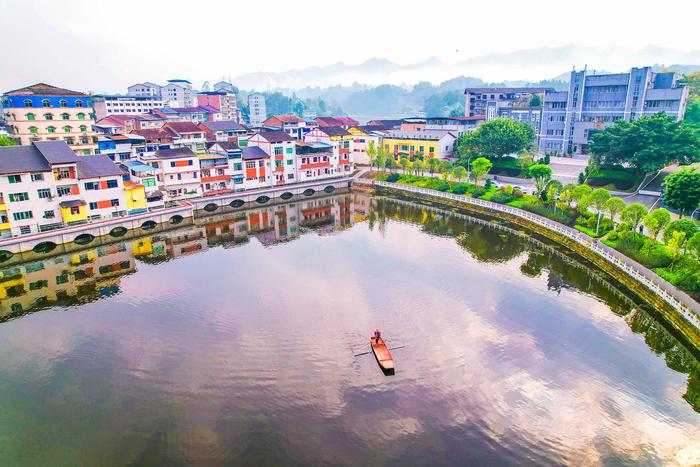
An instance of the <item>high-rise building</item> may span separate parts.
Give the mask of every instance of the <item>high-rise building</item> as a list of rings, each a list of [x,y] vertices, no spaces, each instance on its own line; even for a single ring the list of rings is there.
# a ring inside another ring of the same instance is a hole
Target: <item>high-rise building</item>
[[[23,146],[40,141],[65,141],[77,154],[84,155],[94,154],[97,147],[97,137],[93,127],[95,122],[89,96],[81,92],[64,89],[42,83],[37,84],[5,93],[2,100],[9,135],[18,139]]]
[[[238,122],[238,112],[237,97],[235,94],[224,91],[210,91],[206,92],[199,92],[197,95],[197,105],[202,106],[210,106],[219,110],[221,114],[221,119],[227,121],[233,121]]]
[[[586,153],[590,137],[596,132],[620,120],[628,121],[659,112],[663,112],[678,119],[682,119],[685,111],[688,89],[678,83],[676,73],[653,73],[650,67],[634,68],[628,73],[608,74],[596,74],[586,70],[580,71],[572,70],[568,91],[560,92],[548,91],[545,95],[540,127],[538,138],[540,150],[546,152],[569,153]]]
[[[249,121],[251,126],[256,127],[260,127],[267,118],[265,102],[265,97],[260,93],[255,92],[248,95],[249,113]]]
[[[499,117],[499,112],[501,108],[518,107],[529,107],[533,96],[537,95],[541,96],[546,92],[554,90],[551,88],[534,88],[526,87],[522,88],[506,87],[488,87],[484,88],[466,88],[464,93],[465,95],[465,116],[482,116],[489,120]]]

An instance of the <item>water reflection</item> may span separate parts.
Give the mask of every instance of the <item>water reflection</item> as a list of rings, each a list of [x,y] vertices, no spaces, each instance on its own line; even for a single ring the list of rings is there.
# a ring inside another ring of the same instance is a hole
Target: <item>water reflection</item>
[[[691,462],[699,439],[700,386],[697,359],[634,297],[603,273],[559,246],[492,220],[391,199],[350,193],[200,216],[193,226],[3,268],[0,280],[0,355],[0,451],[9,464],[257,465],[304,464],[558,464]],[[353,357],[353,349],[375,325],[410,345],[396,352],[398,372],[386,379],[371,358]]]

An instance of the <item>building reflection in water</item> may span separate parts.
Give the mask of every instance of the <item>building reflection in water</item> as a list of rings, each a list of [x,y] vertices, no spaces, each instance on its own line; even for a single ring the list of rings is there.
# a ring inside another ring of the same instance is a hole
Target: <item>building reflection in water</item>
[[[197,218],[194,225],[152,235],[87,249],[72,253],[0,268],[0,321],[53,306],[71,306],[119,293],[121,277],[136,272],[138,262],[154,264],[205,251],[214,246],[234,247],[248,242],[255,237],[262,245],[269,246],[299,238],[302,233],[311,232],[323,235],[346,229],[365,218],[370,208],[370,197],[360,193],[345,194],[294,201],[288,203],[250,208]]]

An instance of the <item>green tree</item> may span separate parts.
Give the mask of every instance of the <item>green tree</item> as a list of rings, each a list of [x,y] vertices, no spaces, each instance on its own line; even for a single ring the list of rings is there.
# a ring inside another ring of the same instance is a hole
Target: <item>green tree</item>
[[[603,208],[609,215],[611,220],[614,226],[615,218],[626,206],[625,201],[618,197],[611,197],[604,203]]]
[[[592,205],[592,199],[591,192],[580,197],[577,201],[577,209],[581,214],[585,214],[590,206]]]
[[[529,102],[529,106],[532,107],[538,107],[542,106],[542,99],[540,95],[538,94],[533,94]]]
[[[682,231],[674,231],[671,237],[667,243],[667,249],[671,257],[672,261],[670,269],[672,270],[676,262],[682,255],[682,250],[684,246],[686,239],[686,233]]]
[[[397,165],[395,157],[390,154],[386,157],[385,162],[385,167],[391,172],[393,172],[393,170]]]
[[[621,218],[624,222],[628,222],[631,226],[635,231],[644,217],[648,212],[647,208],[643,205],[639,203],[632,203],[624,208],[621,213]]]
[[[372,171],[372,167],[373,167],[376,161],[377,153],[377,149],[374,141],[370,140],[367,147],[366,151],[370,168],[370,172]]]
[[[480,157],[472,161],[471,166],[471,177],[477,186],[479,181],[485,174],[487,174],[493,165],[490,160],[484,157]]]
[[[563,211],[569,208],[572,198],[572,191],[568,188],[564,188],[560,193],[558,203],[558,207]]]
[[[693,255],[693,257],[697,259],[700,258],[700,232],[696,233],[687,241],[686,246],[687,250]]]
[[[445,161],[441,161],[439,168],[440,172],[442,175],[443,180],[448,181],[448,180],[451,175],[453,167],[452,163],[450,161],[444,160]]]
[[[659,208],[652,211],[644,217],[643,222],[647,230],[652,234],[652,238],[657,239],[659,233],[664,230],[671,220],[671,216],[668,210],[663,208]]]
[[[532,154],[528,151],[523,150],[519,152],[517,156],[518,164],[522,172],[526,172],[529,166],[533,164],[534,158]]]
[[[605,205],[606,202],[610,200],[611,196],[608,190],[601,188],[592,191],[590,197],[592,204],[596,209],[598,213],[598,220],[596,224],[596,235],[599,231],[600,219],[602,216]]]
[[[417,159],[416,159],[413,164],[414,174],[417,175],[421,175],[424,170],[426,170],[427,166],[427,162],[425,160]]]
[[[438,170],[440,163],[440,162],[437,158],[431,157],[427,159],[428,165],[428,169],[432,177],[437,170]]]
[[[409,159],[405,157],[401,157],[399,161],[399,164],[402,168],[405,174],[406,172],[407,174],[407,168],[410,163]]]
[[[584,184],[580,184],[575,187],[572,191],[572,198],[575,202],[579,203],[581,199],[591,194],[592,188],[588,185]]]
[[[462,166],[456,165],[453,169],[453,176],[457,181],[461,181],[466,175],[466,169]]]
[[[664,181],[664,196],[665,204],[670,207],[679,210],[682,216],[684,213],[691,212],[700,205],[700,172],[693,170],[684,170],[668,175]]]
[[[374,158],[375,164],[380,171],[384,173],[385,169],[387,159],[387,155],[386,151],[382,145],[378,145],[377,152]]]
[[[531,147],[535,132],[531,126],[505,118],[497,118],[481,124],[476,130],[461,135],[457,144],[457,151],[461,158],[466,158],[473,154],[477,154],[490,159],[502,157],[509,154],[518,152]]]
[[[552,169],[548,166],[544,164],[534,164],[529,167],[528,172],[530,176],[534,179],[536,191],[540,195],[544,190],[547,184],[551,180]]]
[[[698,161],[700,157],[700,138],[693,130],[684,126],[673,117],[660,113],[630,121],[621,120],[592,135],[589,146],[592,156],[593,164],[599,166],[622,165],[628,164],[634,168],[647,173],[654,172],[672,163],[679,163],[683,165]]]
[[[4,135],[0,135],[0,146],[12,146],[16,145],[15,140],[12,139]]]
[[[684,232],[687,238],[692,238],[698,230],[697,225],[692,220],[688,219],[678,219],[673,221],[668,224],[664,231],[664,242],[668,243],[667,242],[671,239],[674,232]]]

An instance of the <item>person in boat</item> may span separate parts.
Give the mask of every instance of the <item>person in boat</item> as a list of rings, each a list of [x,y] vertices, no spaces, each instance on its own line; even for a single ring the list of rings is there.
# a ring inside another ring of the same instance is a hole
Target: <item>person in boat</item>
[[[379,329],[377,328],[374,333],[375,341],[375,343],[378,343],[381,336],[381,333]]]

